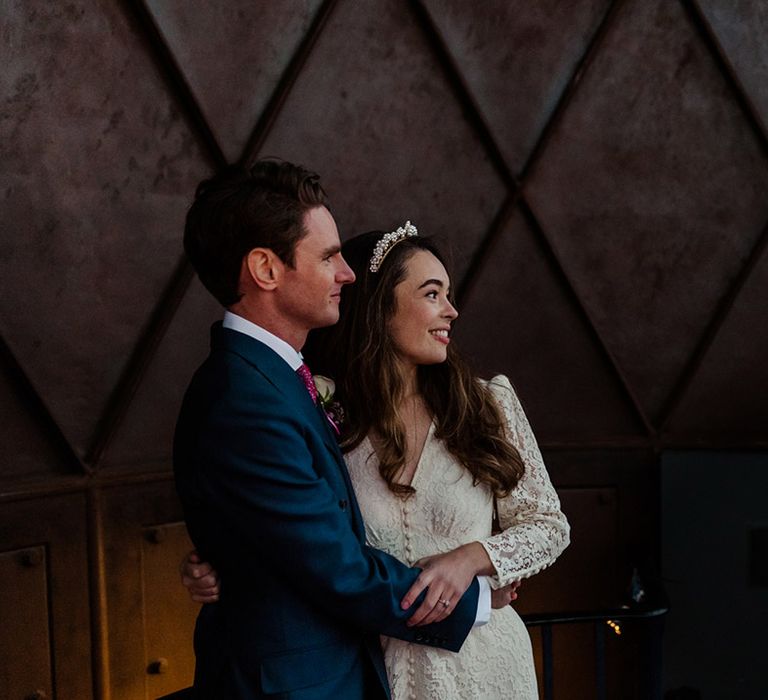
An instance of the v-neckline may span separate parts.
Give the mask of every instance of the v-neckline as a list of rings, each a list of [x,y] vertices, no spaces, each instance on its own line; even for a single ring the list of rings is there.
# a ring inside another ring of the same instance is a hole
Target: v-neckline
[[[407,486],[414,488],[416,480],[420,472],[423,459],[429,445],[435,429],[435,422],[432,418],[420,453],[412,476]],[[365,440],[368,444],[372,452],[376,457],[377,460],[380,464],[380,459],[373,441],[369,435],[366,435]]]

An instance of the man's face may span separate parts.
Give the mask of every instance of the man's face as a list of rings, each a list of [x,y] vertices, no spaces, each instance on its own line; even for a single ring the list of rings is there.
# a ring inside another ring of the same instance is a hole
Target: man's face
[[[332,325],[338,321],[341,286],[355,281],[355,275],[342,257],[340,250],[340,240],[334,219],[325,207],[321,206],[312,209],[305,214],[304,223],[307,233],[295,247],[294,268],[285,268],[284,279],[279,289],[279,307],[283,317],[298,332],[307,332],[312,329]]]

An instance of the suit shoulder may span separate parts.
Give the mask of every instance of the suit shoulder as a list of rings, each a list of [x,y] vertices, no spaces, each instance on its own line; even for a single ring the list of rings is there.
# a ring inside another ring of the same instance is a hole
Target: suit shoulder
[[[277,388],[267,375],[257,366],[247,360],[237,353],[225,350],[212,352],[196,372],[192,380],[192,384],[203,384],[214,393],[226,393],[235,389],[239,393],[246,391],[278,392]]]

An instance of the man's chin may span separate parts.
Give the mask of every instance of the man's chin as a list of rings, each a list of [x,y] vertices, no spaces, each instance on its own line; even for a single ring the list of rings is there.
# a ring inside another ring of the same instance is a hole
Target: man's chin
[[[334,314],[330,314],[323,319],[324,320],[319,320],[315,328],[329,327],[336,324],[339,319],[339,314],[337,310]]]

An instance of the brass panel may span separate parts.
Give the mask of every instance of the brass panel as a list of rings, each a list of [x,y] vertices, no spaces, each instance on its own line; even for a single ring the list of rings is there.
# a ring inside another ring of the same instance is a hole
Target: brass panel
[[[148,677],[147,682],[149,699],[155,698],[191,684],[193,669],[191,662],[190,650],[196,616],[200,606],[190,600],[179,579],[178,564],[183,554],[193,548],[184,523],[163,523],[142,528],[142,570],[144,595],[145,649]]]
[[[152,700],[159,695],[191,684],[194,670],[192,631],[198,607],[189,601],[179,580],[178,566],[183,556],[191,547],[180,522],[182,517],[172,481],[108,488],[102,493],[107,600],[110,689],[114,697],[123,700]]]
[[[47,554],[44,546],[40,545],[13,551],[0,552],[0,619],[0,697],[11,699],[27,698],[35,692],[43,693],[43,697],[52,697],[52,669],[47,570]]]
[[[85,497],[80,494],[3,503],[0,509],[0,550],[7,552],[2,558],[0,581],[0,636],[3,646],[0,652],[0,697],[22,699],[37,690],[43,690],[49,698],[87,700],[92,697],[91,648]],[[15,692],[6,694],[2,687],[3,683]]]

